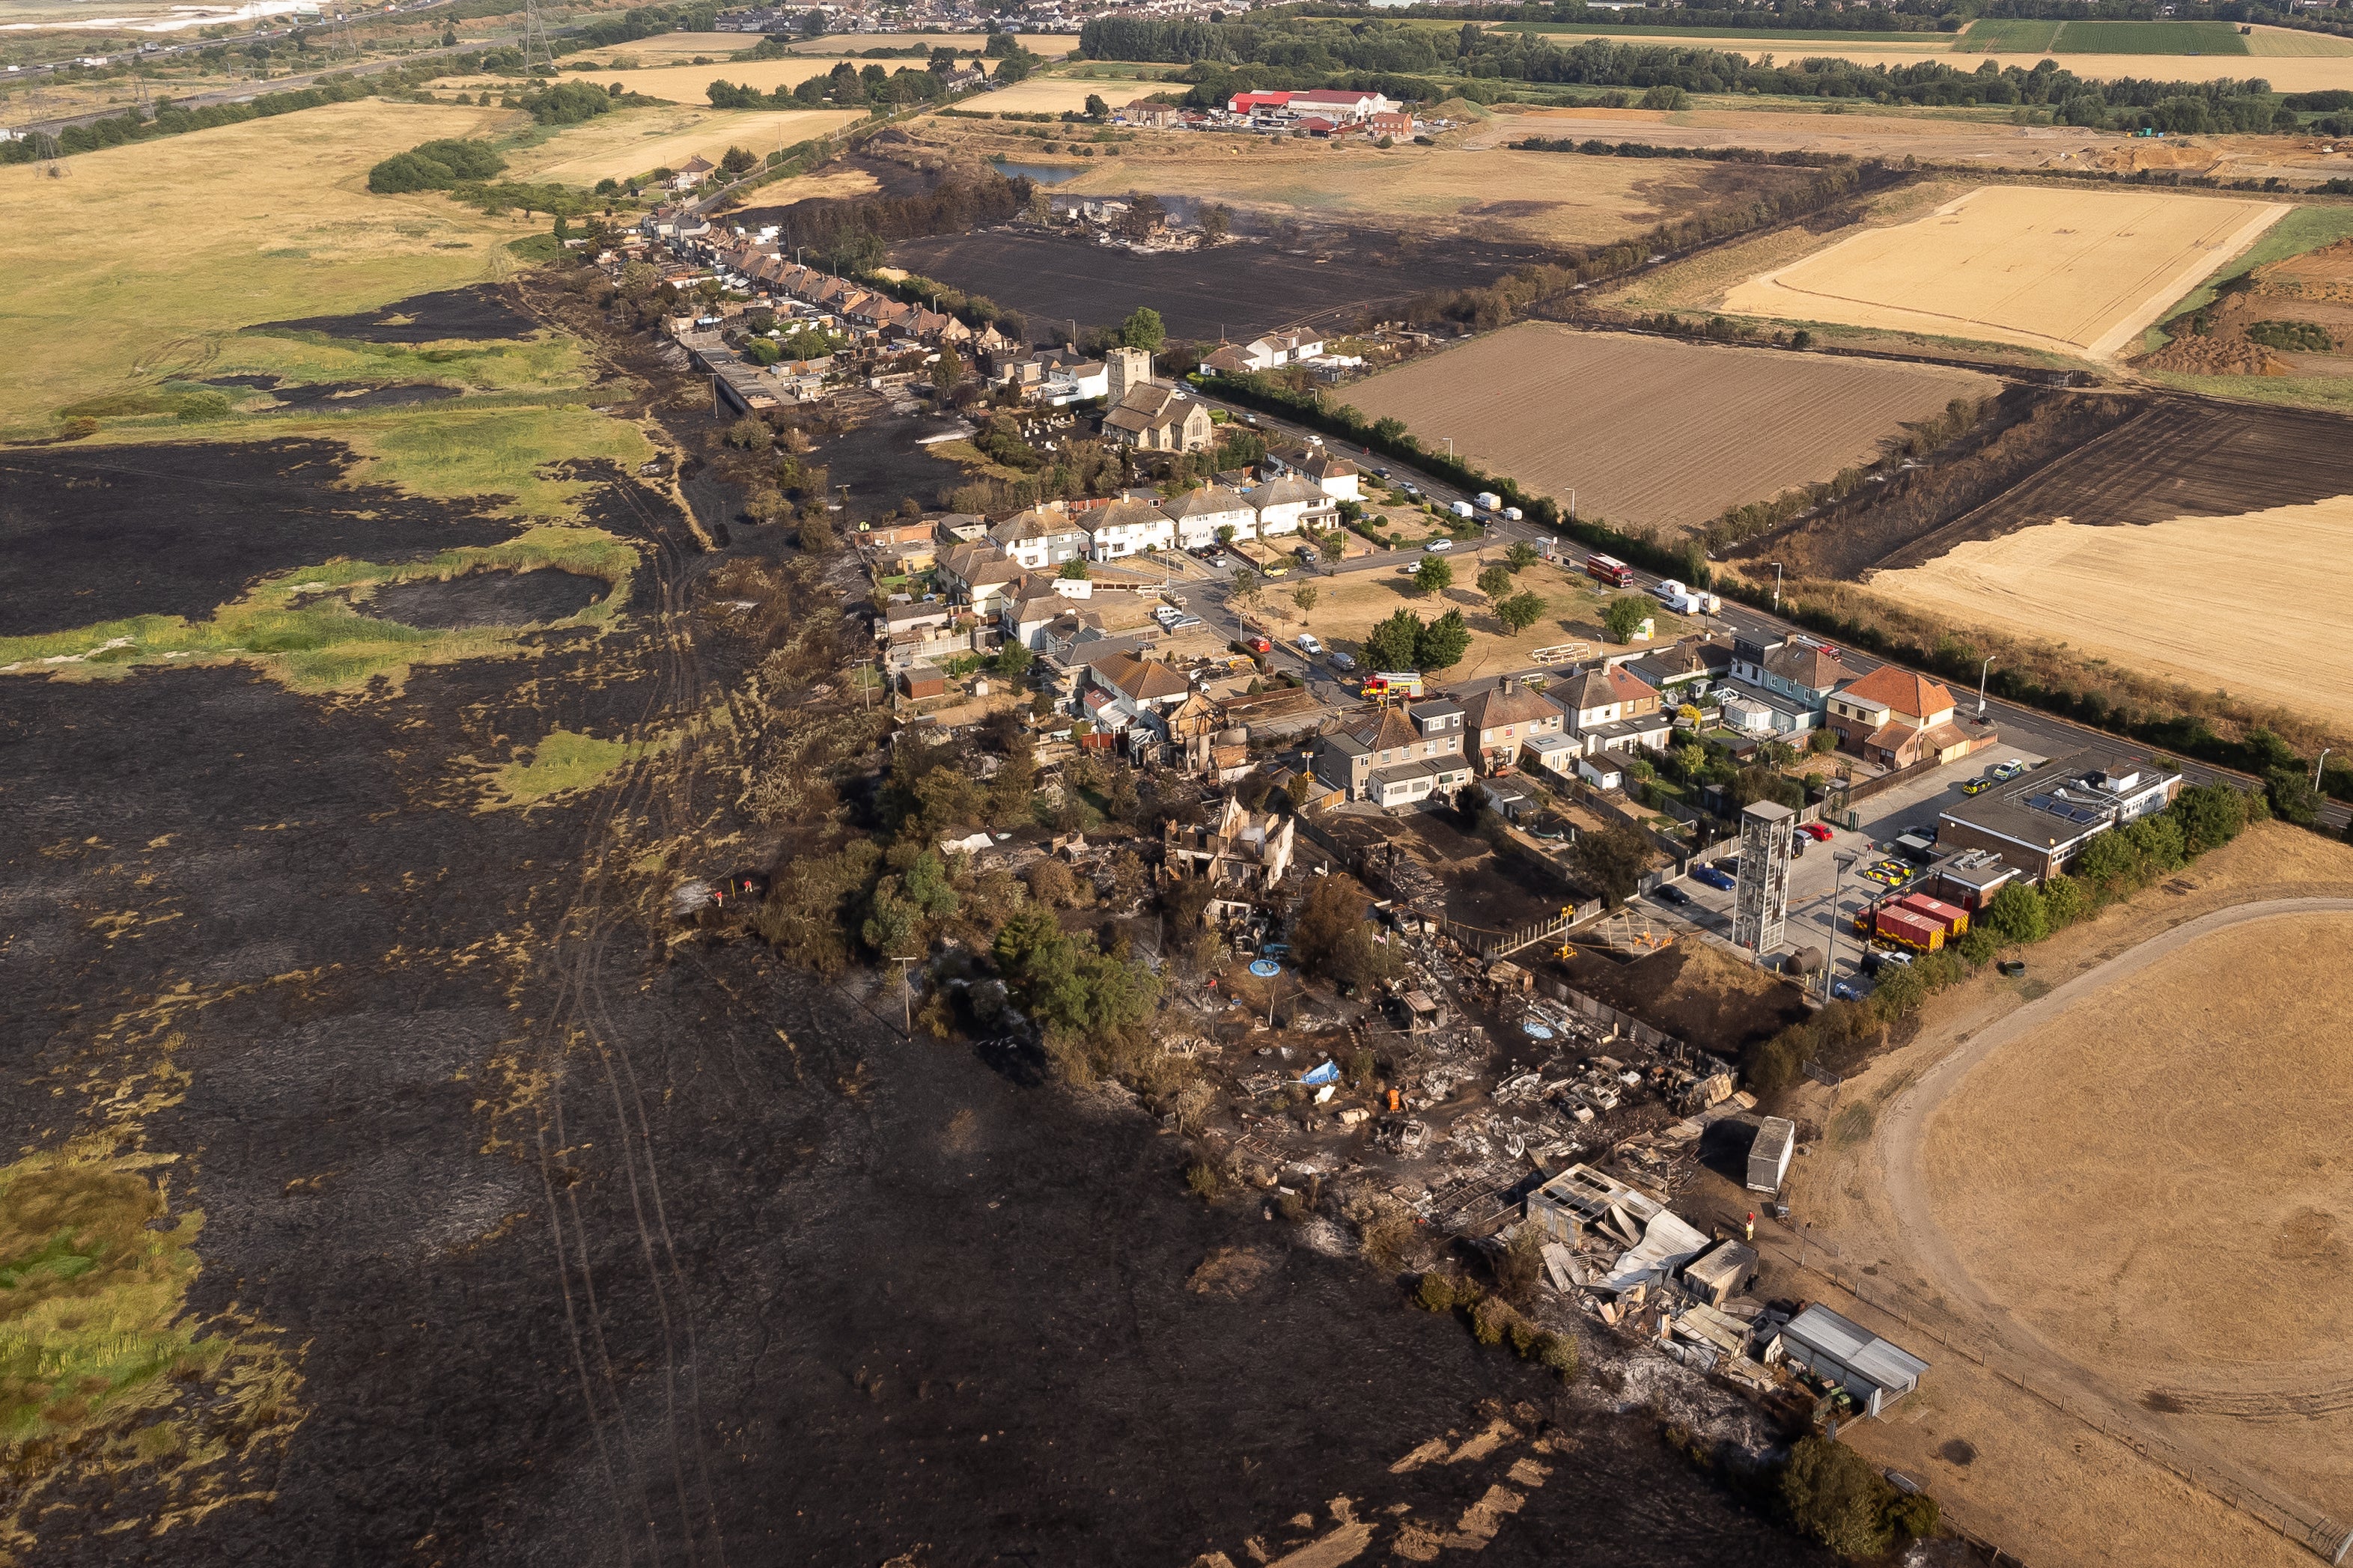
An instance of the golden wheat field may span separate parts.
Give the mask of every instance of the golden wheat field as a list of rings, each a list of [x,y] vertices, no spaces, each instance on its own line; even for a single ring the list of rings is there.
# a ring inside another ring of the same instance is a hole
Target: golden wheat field
[[[1871,589],[1925,611],[2027,637],[2061,641],[2083,654],[2232,695],[2297,707],[2319,692],[2353,692],[2353,657],[2341,599],[2324,588],[2288,593],[2259,563],[2277,563],[2311,584],[2337,583],[2353,572],[2353,496],[2229,517],[2186,518],[2147,525],[2105,526],[2058,521],[1989,541],[1965,542],[1925,566],[1879,573],[1871,579]],[[2243,570],[2218,571],[2221,562],[2238,562]]]
[[[606,177],[623,179],[661,167],[678,168],[697,155],[715,163],[728,149],[737,145],[760,155],[828,133],[865,118],[857,110],[725,110],[667,106],[617,112],[564,130],[543,143],[509,156],[511,169],[531,179],[588,186]]]
[[[2157,193],[2065,190],[1996,185],[1978,188],[1909,224],[1858,233],[1799,261],[1750,279],[1727,292],[1723,307],[1736,313],[2018,343],[2052,352],[2104,359],[2135,342],[2142,329],[2290,210],[2286,205]]]
[[[1581,331],[1545,323],[1525,323],[1414,361],[1345,389],[1345,399],[1371,417],[1399,417],[1428,447],[1441,448],[1450,437],[1457,454],[1566,503],[1574,492],[1579,514],[1639,526],[1687,527],[1704,523],[1727,507],[1760,500],[1872,458],[1903,422],[1938,414],[1955,397],[1983,395],[1996,384],[1977,373]]]

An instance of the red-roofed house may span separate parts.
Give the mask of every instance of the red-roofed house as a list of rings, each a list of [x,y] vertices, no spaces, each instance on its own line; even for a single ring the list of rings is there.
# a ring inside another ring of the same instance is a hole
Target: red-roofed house
[[[1938,682],[1894,665],[1884,665],[1834,692],[1828,700],[1827,727],[1839,737],[1841,747],[1884,768],[1900,768],[1926,760],[1948,763],[1992,742],[1996,737],[1989,727],[1973,735],[1955,723],[1956,701],[1948,689]]]

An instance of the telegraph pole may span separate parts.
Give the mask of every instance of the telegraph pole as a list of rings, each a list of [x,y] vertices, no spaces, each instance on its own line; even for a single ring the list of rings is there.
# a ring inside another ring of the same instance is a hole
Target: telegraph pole
[[[904,1019],[904,1032],[912,1037],[912,995],[911,973],[907,967],[920,959],[909,957],[902,957],[893,960],[902,965],[902,1012]]]

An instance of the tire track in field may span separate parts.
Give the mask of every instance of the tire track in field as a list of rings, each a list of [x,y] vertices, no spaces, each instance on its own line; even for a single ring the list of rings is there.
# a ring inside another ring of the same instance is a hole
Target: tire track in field
[[[622,1029],[615,1018],[605,990],[614,935],[638,916],[638,902],[622,882],[620,845],[638,819],[658,817],[673,833],[696,826],[691,793],[696,734],[690,724],[674,756],[636,759],[593,808],[584,835],[580,878],[550,946],[554,994],[540,1035],[539,1066],[547,1084],[537,1145],[575,1368],[605,1479],[616,1501],[617,1543],[624,1562],[635,1563],[641,1531],[649,1563],[726,1563],[716,1495],[703,1447],[697,1357],[686,1279],[659,1196],[651,1131]],[[599,1293],[591,1226],[578,1201],[578,1173],[558,1163],[575,1149],[565,1098],[569,1056],[580,1045],[593,1046],[611,1110],[608,1147],[617,1140],[646,1285],[652,1292],[662,1413],[651,1439],[677,1517],[677,1541],[667,1544],[653,1499],[659,1482],[645,1470],[607,1329],[612,1281]],[[655,678],[639,713],[638,729],[698,710],[702,687],[688,627],[683,562],[628,480],[613,488],[633,512],[649,549],[659,602],[652,615]],[[575,1310],[575,1283],[588,1321],[585,1335]]]

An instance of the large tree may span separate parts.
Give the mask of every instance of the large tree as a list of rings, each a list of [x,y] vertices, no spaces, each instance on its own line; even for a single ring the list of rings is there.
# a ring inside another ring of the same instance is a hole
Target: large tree
[[[1581,875],[1615,908],[1633,894],[1648,867],[1652,851],[1652,845],[1643,830],[1630,823],[1620,822],[1600,830],[1583,833],[1572,847],[1569,857]]]

